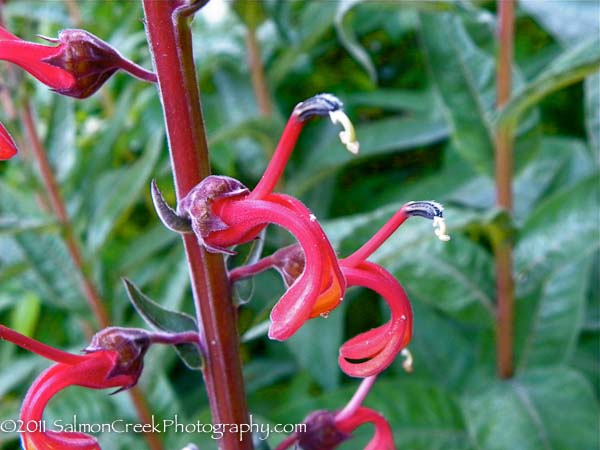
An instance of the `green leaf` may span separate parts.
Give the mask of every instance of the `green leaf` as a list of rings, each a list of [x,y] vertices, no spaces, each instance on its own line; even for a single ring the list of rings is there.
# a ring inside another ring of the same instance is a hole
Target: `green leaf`
[[[519,371],[529,367],[555,365],[565,363],[572,355],[577,337],[583,324],[587,285],[589,276],[590,262],[589,258],[582,260],[575,258],[573,262],[561,266],[544,281],[534,313],[526,318],[529,322],[529,332],[525,342],[521,345],[522,351],[519,363]],[[527,301],[536,301],[528,298]]]
[[[515,127],[525,111],[548,95],[560,89],[579,81],[600,70],[600,38],[595,37],[587,40],[576,46],[569,49],[558,57],[535,79],[514,94],[508,104],[500,111],[497,121],[497,127]]]
[[[131,205],[135,202],[140,191],[147,186],[149,179],[163,147],[163,132],[159,130],[150,137],[149,142],[142,157],[129,167],[125,167],[103,173],[98,182],[92,197],[88,200],[91,211],[90,225],[87,237],[87,245],[95,254],[105,242],[108,236],[117,224],[118,220]]]
[[[515,267],[517,276],[524,288],[537,286],[540,280],[562,265],[567,264],[574,258],[578,260],[584,256],[593,252],[600,246],[600,238],[597,227],[597,212],[600,206],[599,188],[596,174],[555,195],[543,202],[525,223],[521,231],[522,235],[515,248]]]
[[[487,174],[493,173],[493,131],[488,117],[493,107],[494,71],[494,64],[491,58],[475,46],[465,30],[459,17],[446,13],[420,13],[422,38],[431,71],[440,91],[442,97],[448,108],[447,113],[453,126],[453,137],[459,153],[481,171]]]
[[[430,239],[409,246],[405,245],[395,246],[393,240],[371,258],[394,273],[410,293],[416,295],[422,301],[442,311],[455,315],[461,320],[467,320],[464,309],[474,307],[479,310],[475,322],[480,325],[489,324],[494,314],[494,280],[493,259],[491,255],[472,242],[455,233],[449,242],[440,242],[432,234]]]
[[[511,380],[488,383],[480,390],[465,396],[462,402],[468,428],[477,448],[483,450],[504,450],[518,446],[519,450],[557,450],[590,449],[598,448],[598,419],[599,409],[590,386],[579,373],[565,368],[548,368],[528,371]]]
[[[123,280],[129,298],[136,310],[149,325],[158,330],[170,332],[179,332],[196,331],[198,330],[196,322],[191,316],[180,312],[169,310],[158,304],[144,294],[128,279],[124,278]],[[180,344],[175,346],[176,351],[184,363],[191,369],[200,370],[202,367],[202,357],[196,345],[190,344]]]
[[[293,179],[289,180],[288,187],[298,195],[308,190],[321,180],[334,174],[337,170],[350,163],[355,163],[372,156],[401,151],[433,143],[441,140],[448,136],[449,131],[445,121],[440,118],[426,116],[410,117],[388,118],[356,126],[356,134],[360,144],[360,152],[358,156],[350,155],[339,141],[337,134],[333,135],[321,145],[315,147]]]
[[[364,0],[341,0],[338,4],[338,8],[335,17],[335,26],[338,37],[345,48],[363,68],[367,73],[372,83],[377,85],[377,73],[374,65],[369,55],[353,33],[350,22],[347,18],[348,12],[356,5]]]
[[[590,36],[598,32],[598,17],[600,17],[600,5],[597,1],[577,0],[555,0],[549,1],[527,0],[521,0],[518,5],[534,17],[540,24],[543,27],[564,45],[571,45],[576,44]]]
[[[340,371],[337,360],[343,337],[344,307],[340,306],[326,318],[314,318],[305,323],[296,334],[286,341],[288,348],[298,361],[299,365],[311,374],[324,389],[333,389],[339,385]]]
[[[246,0],[234,0],[231,4],[233,10],[240,18],[248,28],[253,32],[267,19],[266,14],[262,0],[244,1]]]
[[[592,152],[595,156],[595,160],[597,164],[600,162],[600,74],[596,74],[586,78],[584,86],[585,90],[585,103],[586,125],[586,129]]]
[[[429,90],[419,91],[414,90],[392,89],[380,88],[373,91],[349,93],[344,96],[344,104],[351,107],[364,106],[398,112],[409,112],[424,115],[437,115],[436,110],[441,109],[442,105],[440,100],[433,91]]]

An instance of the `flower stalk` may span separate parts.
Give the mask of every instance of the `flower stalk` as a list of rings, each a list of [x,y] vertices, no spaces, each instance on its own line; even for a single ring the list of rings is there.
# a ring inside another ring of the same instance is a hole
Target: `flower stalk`
[[[151,0],[143,0],[148,39],[158,80],[158,86],[164,113],[177,199],[183,198],[193,187],[210,174],[208,151],[192,51],[192,38],[186,14],[180,14],[179,8],[187,8],[179,2],[159,2]],[[214,423],[248,423],[248,418],[239,351],[239,341],[236,325],[236,316],[222,255],[211,253],[200,247],[194,234],[182,234],[190,273],[192,288],[200,332],[200,342],[207,342],[206,361],[203,373]],[[219,444],[221,450],[252,450],[252,444],[250,435],[239,436],[229,433],[224,435]]]
[[[513,360],[514,281],[512,275],[512,243],[504,238],[501,242],[496,243],[495,256],[497,287],[497,321],[496,325],[497,339],[497,373],[502,378],[510,378],[514,373]],[[499,20],[499,55],[497,67],[497,108],[501,109],[510,99],[511,89],[511,69],[513,54],[514,28],[514,0],[498,0]],[[495,138],[497,206],[502,210],[510,213],[512,209],[512,167],[513,135],[509,127],[501,126],[496,132]]]

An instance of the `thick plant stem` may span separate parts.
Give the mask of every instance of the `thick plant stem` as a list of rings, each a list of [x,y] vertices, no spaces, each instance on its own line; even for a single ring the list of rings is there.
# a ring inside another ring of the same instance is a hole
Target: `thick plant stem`
[[[89,276],[85,267],[78,242],[75,237],[69,217],[51,166],[47,157],[47,153],[36,130],[32,108],[29,102],[24,100],[22,110],[22,122],[35,159],[38,164],[40,172],[52,210],[56,216],[63,230],[63,239],[75,267],[78,272],[82,291],[100,327],[105,328],[111,325],[109,317],[95,285]],[[152,423],[152,416],[145,397],[137,386],[128,391],[140,421],[145,424]],[[145,440],[151,450],[164,450],[159,437],[151,433],[144,433]]]
[[[512,273],[512,244],[508,238],[504,238],[496,244],[495,253],[497,286],[497,373],[502,378],[510,378],[514,373],[513,360],[514,283]],[[511,68],[513,56],[514,26],[514,0],[498,0],[499,22],[499,54],[497,68],[497,107],[500,108],[507,103],[510,98],[511,88]],[[508,129],[504,127],[496,130],[495,141],[497,207],[509,213],[512,209],[512,165],[513,133]]]
[[[177,197],[181,199],[202,179],[210,174],[209,157],[200,104],[192,50],[192,42],[188,18],[177,12],[178,1],[167,1],[143,0],[148,36],[164,112]],[[244,424],[249,422],[239,352],[239,340],[236,326],[235,311],[222,255],[208,253],[199,246],[194,235],[183,235],[200,333],[200,341],[206,345],[205,362],[203,372],[214,423]],[[252,450],[251,436],[226,433],[219,443],[221,450]]]

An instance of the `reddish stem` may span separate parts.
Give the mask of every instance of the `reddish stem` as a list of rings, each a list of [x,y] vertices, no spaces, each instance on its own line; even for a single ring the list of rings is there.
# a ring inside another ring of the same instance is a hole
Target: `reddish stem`
[[[514,283],[512,275],[512,245],[506,238],[496,245],[495,253],[497,284],[497,301],[498,305],[497,318],[497,370],[500,378],[510,378],[513,374],[513,345]],[[499,22],[499,55],[497,69],[497,107],[500,108],[508,102],[511,92],[511,69],[513,54],[514,28],[514,0],[498,0]],[[496,129],[495,141],[496,153],[496,178],[497,204],[499,208],[509,213],[512,209],[512,159],[513,137],[511,132],[505,128]]]
[[[183,2],[143,0],[148,38],[156,72],[166,125],[177,198],[181,199],[202,179],[210,174],[209,158],[192,50],[192,40],[188,19],[177,13],[177,6]],[[235,311],[222,255],[208,253],[198,245],[194,234],[183,235],[200,333],[200,341],[207,343],[206,361],[203,372],[214,423],[247,424],[248,418],[239,350],[239,340],[236,326]],[[226,433],[219,443],[221,450],[252,450],[251,435],[246,434],[240,438],[237,434]]]

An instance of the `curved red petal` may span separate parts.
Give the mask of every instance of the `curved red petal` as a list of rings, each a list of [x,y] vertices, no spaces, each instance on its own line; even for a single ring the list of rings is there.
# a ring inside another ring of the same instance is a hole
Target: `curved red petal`
[[[132,383],[131,377],[122,375],[110,378],[109,373],[117,363],[118,353],[111,351],[99,351],[81,356],[82,361],[75,365],[59,363],[52,366],[40,374],[30,387],[26,395],[21,408],[20,419],[25,423],[41,423],[45,407],[52,397],[64,388],[75,385],[95,389],[99,389],[126,386]],[[27,450],[34,449],[68,449],[89,450],[99,448],[96,439],[81,433],[57,432],[50,430],[39,430],[32,432],[27,432],[22,435],[22,443]]]
[[[283,340],[288,338],[296,332],[309,317],[310,312],[319,294],[321,284],[323,263],[322,248],[323,244],[303,218],[299,216],[289,209],[272,201],[245,199],[223,199],[214,203],[213,212],[230,227],[226,230],[217,231],[204,238],[210,245],[225,247],[237,244],[236,238],[245,235],[246,231],[263,224],[270,223],[276,224],[284,228],[294,235],[302,247],[306,260],[305,268],[301,275],[280,299],[271,312],[271,327],[268,335],[273,339]]]
[[[14,141],[4,126],[0,122],[0,160],[6,160],[11,158],[15,156],[18,150]]]
[[[369,262],[362,262],[356,267],[347,267],[342,259],[341,268],[349,286],[362,286],[370,289],[381,295],[389,305],[391,312],[391,317],[388,323],[360,334],[354,337],[341,346],[338,361],[341,368],[348,375],[358,377],[365,377],[378,374],[390,365],[398,354],[409,342],[412,334],[412,311],[407,296],[399,283],[387,270],[376,264]],[[365,360],[360,362],[354,362],[350,360]]]
[[[383,416],[379,413],[369,408],[364,407],[360,407],[352,416],[336,423],[338,429],[346,433],[350,433],[360,426],[366,423],[373,423],[375,427],[375,432],[373,437],[364,450],[395,450],[395,446],[392,431],[390,426]]]

